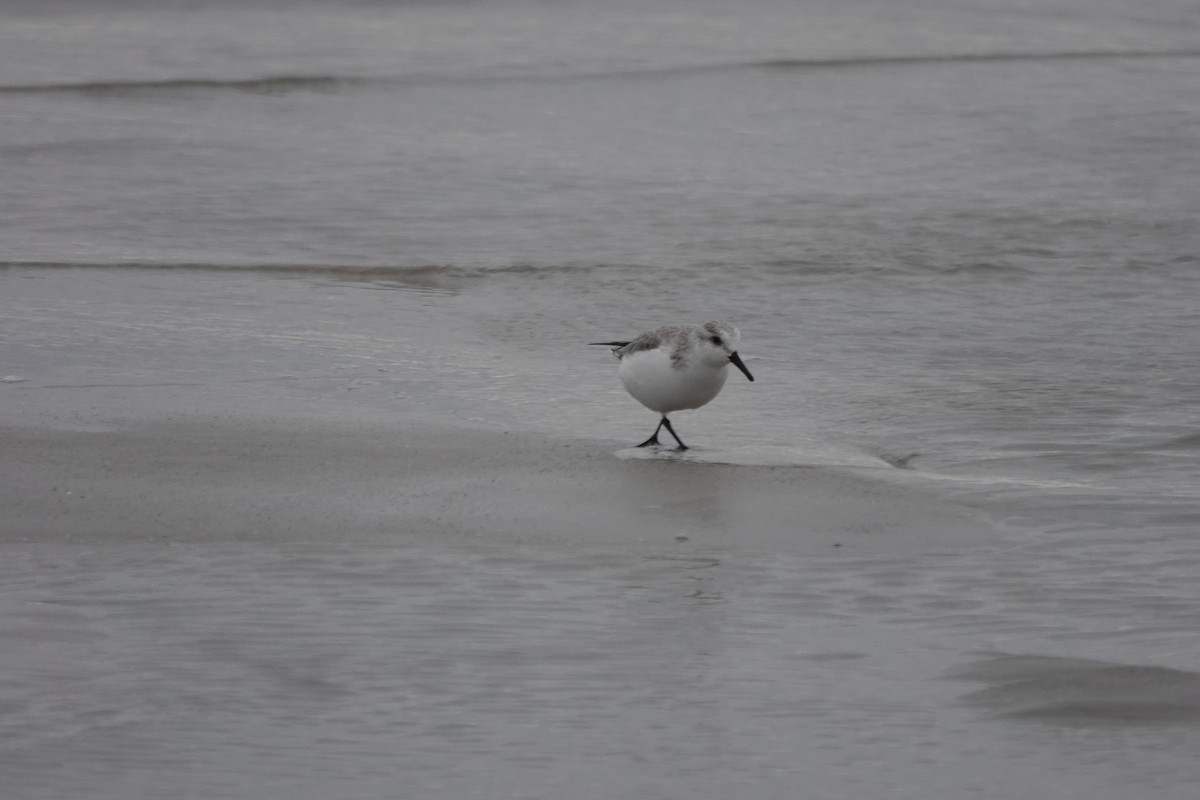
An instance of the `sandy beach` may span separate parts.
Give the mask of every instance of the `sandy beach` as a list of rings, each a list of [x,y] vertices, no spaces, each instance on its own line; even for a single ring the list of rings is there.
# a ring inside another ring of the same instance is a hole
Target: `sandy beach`
[[[528,544],[606,549],[753,551],[887,553],[956,552],[985,543],[994,532],[984,515],[892,479],[890,466],[867,469],[751,466],[708,463],[666,451],[652,456],[612,441],[566,441],[525,433],[447,426],[362,410],[293,406],[294,415],[267,414],[261,395],[240,398],[226,389],[209,413],[163,411],[200,404],[204,393],[167,387],[48,389],[18,385],[5,386],[0,500],[7,512],[0,528],[4,541],[89,543],[250,541],[400,544],[475,541],[485,545]]]

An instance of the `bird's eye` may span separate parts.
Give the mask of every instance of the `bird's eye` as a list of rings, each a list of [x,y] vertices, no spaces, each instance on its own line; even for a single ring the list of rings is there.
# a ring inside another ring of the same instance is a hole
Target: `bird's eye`
[[[720,346],[722,343],[721,336],[713,335],[710,340],[714,345]]]

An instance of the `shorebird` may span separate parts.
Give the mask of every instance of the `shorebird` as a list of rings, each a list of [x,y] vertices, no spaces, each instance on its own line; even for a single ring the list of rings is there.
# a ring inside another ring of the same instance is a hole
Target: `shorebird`
[[[653,434],[637,447],[659,445],[658,433],[664,426],[677,443],[680,451],[688,449],[673,428],[666,414],[680,410],[699,408],[714,399],[726,383],[728,365],[732,363],[751,381],[755,380],[737,353],[741,335],[736,327],[724,322],[708,322],[702,325],[666,326],[644,333],[629,341],[598,342],[588,344],[608,346],[619,360],[618,375],[627,391],[643,405],[662,416]]]

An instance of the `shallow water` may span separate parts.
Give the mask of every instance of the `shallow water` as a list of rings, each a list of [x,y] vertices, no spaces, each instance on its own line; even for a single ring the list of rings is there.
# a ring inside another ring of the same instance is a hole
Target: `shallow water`
[[[8,797],[618,796],[873,797],[1195,797],[1199,486],[1200,198],[1197,8],[1185,1],[1024,3],[978,0],[962,3],[539,3],[0,3],[0,338],[0,413],[64,430],[106,430],[114,414],[216,415],[244,404],[336,420],[362,409],[415,419],[610,443],[616,460],[655,423],[620,389],[610,355],[584,345],[666,323],[725,318],[739,325],[754,385],[734,375],[711,407],[675,419],[691,462],[867,470],[877,480],[957,499],[1003,523],[990,546],[885,556],[761,553],[733,542],[640,548],[470,545],[166,545],[173,531],[136,531],[145,545],[35,545],[11,530],[0,565],[0,756]]]
[[[798,791],[858,796],[1117,797],[1144,790],[1162,798],[1191,797],[1200,778],[1194,759],[1197,673],[1124,674],[1113,662],[1190,664],[1194,654],[1193,569],[1166,551],[1152,558],[1120,558],[1114,548],[1080,546],[1069,555],[1058,545],[1004,554],[934,558],[779,557],[743,554],[561,552],[515,547],[499,549],[213,547],[35,549],[6,563],[4,771],[13,796],[155,796],[184,787],[183,796],[321,797],[337,791],[364,796],[612,796],[618,794],[785,797]],[[1092,689],[1051,658],[1016,669],[993,651],[1088,654],[1109,676]],[[963,677],[1006,686],[1024,677],[1020,696],[981,696]]]

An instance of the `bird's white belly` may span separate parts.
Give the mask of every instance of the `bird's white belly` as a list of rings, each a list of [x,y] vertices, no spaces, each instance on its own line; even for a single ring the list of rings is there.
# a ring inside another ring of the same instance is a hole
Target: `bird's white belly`
[[[636,399],[651,410],[664,414],[679,410],[698,408],[708,403],[719,393],[726,381],[727,370],[724,366],[716,368],[698,362],[682,367],[676,367],[667,353],[662,349],[638,352],[622,359],[618,373],[627,391]]]

